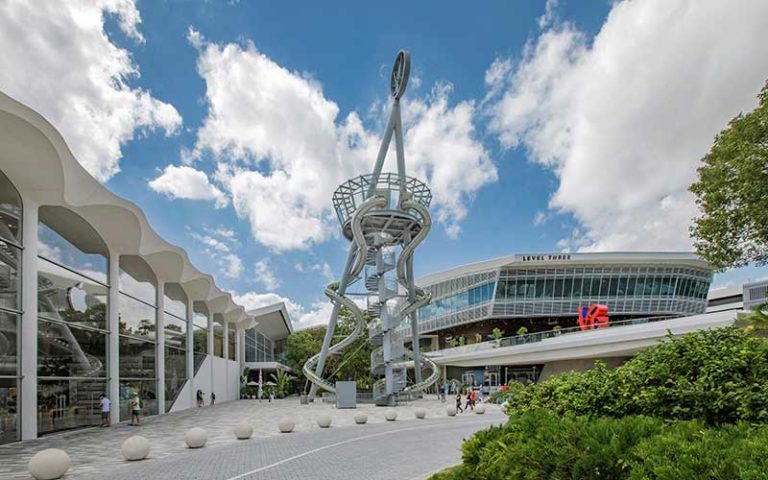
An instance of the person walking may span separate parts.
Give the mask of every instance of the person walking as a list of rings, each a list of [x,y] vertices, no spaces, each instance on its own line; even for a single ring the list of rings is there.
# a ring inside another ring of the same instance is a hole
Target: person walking
[[[100,394],[100,399],[101,423],[101,427],[110,427],[111,425],[110,413],[111,407],[111,402],[104,394]]]
[[[211,403],[210,401],[211,406],[213,406],[215,402],[216,397],[214,392],[212,392],[211,395]]]
[[[471,388],[467,391],[465,405],[464,407],[465,411],[468,407],[472,410],[474,410],[474,406],[472,404],[472,393],[470,392],[474,391]]]
[[[204,403],[204,393],[199,388],[196,393],[196,399],[198,408],[202,407]]]
[[[129,403],[129,408],[131,411],[131,426],[140,426],[141,405],[141,401],[138,393],[134,393],[134,394]]]
[[[456,395],[455,396],[456,408],[457,412],[462,413],[465,411],[461,408],[461,404],[462,396],[460,391],[457,391]]]
[[[471,402],[472,408],[473,410],[475,405],[476,406],[477,397],[477,393],[476,389],[472,388],[470,392],[471,398]]]

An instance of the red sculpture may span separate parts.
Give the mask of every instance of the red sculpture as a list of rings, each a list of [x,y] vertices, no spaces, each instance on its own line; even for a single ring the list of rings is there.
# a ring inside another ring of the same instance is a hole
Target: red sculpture
[[[607,328],[609,323],[608,310],[607,306],[598,304],[594,304],[589,307],[579,307],[578,312],[578,322],[582,331],[586,330],[590,330],[598,328]]]

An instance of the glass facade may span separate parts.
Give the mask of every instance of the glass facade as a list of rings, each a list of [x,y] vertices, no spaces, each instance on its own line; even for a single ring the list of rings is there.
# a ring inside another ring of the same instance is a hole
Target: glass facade
[[[208,331],[208,317],[206,312],[194,310],[193,313],[193,341],[194,363],[194,372],[197,373],[206,357],[207,353]]]
[[[156,347],[156,280],[151,270],[141,258],[133,256],[120,256],[119,327],[119,402],[115,405],[119,408],[121,421],[130,420],[129,402],[137,393],[142,401],[142,415],[147,416],[156,415],[158,411],[157,398]]]
[[[21,309],[20,299],[21,285],[21,251],[22,243],[21,232],[22,204],[19,194],[4,174],[0,171],[0,445],[18,440],[20,416],[18,388],[20,379],[18,338]]]
[[[169,412],[171,408],[187,379],[186,356],[187,346],[187,327],[186,314],[187,304],[186,295],[178,284],[165,284],[164,332],[165,336],[165,411]]]
[[[223,358],[224,334],[223,324],[223,320],[222,316],[217,314],[218,315],[214,315],[214,356]]]
[[[228,360],[235,360],[236,356],[236,343],[235,336],[236,338],[236,333],[235,329],[231,328],[228,331]]]
[[[41,207],[39,230],[38,288],[38,433],[45,433],[100,424],[99,395],[106,393],[108,332],[106,315],[108,293],[106,248],[97,236],[84,240],[82,248],[69,241],[64,235],[76,229],[86,233],[83,238],[93,231],[83,220],[59,209]],[[54,223],[67,222],[62,233],[47,224],[47,218]]]
[[[510,266],[488,271],[460,276],[425,286],[433,295],[432,303],[419,310],[419,332],[428,332],[488,319],[576,316],[578,307],[599,303],[608,306],[610,314],[631,317],[698,314],[705,311],[707,294],[712,276],[711,269],[670,264],[619,264],[563,265],[528,268]],[[404,321],[402,329],[411,328]]]
[[[246,329],[244,337],[245,341],[244,345],[245,349],[245,362],[271,362],[275,361],[274,350],[274,345],[273,341],[254,328],[251,329],[247,330]]]

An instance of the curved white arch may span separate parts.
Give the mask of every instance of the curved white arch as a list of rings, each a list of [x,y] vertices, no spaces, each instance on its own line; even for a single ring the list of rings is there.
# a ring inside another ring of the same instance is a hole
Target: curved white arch
[[[142,256],[160,281],[180,284],[192,300],[205,302],[212,313],[222,313],[227,322],[238,322],[246,315],[243,307],[234,303],[231,294],[219,288],[211,275],[200,271],[192,264],[184,250],[164,240],[151,226],[142,210],[133,203],[112,193],[91,176],[76,160],[60,133],[41,115],[0,91],[0,144],[4,145],[0,153],[0,164],[4,173],[22,196],[23,201],[40,205],[64,207],[79,215],[98,232],[112,254]]]

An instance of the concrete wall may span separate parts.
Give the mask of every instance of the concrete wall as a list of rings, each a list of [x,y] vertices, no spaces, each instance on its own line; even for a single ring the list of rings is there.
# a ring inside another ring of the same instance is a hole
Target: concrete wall
[[[566,372],[575,371],[579,372],[588,370],[594,367],[595,361],[600,360],[607,364],[608,368],[616,368],[632,357],[610,357],[599,359],[578,359],[555,361],[549,362],[545,364],[538,381],[545,380],[555,375],[561,374]]]
[[[208,355],[192,381],[187,381],[171,409],[171,413],[184,410],[195,406],[195,392],[199,389],[205,393],[205,404],[209,405],[211,392],[216,393],[216,403],[220,403],[239,399],[240,381],[239,367],[238,362]]]

